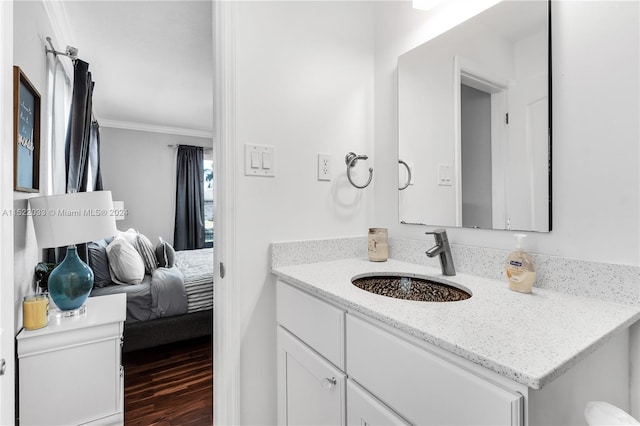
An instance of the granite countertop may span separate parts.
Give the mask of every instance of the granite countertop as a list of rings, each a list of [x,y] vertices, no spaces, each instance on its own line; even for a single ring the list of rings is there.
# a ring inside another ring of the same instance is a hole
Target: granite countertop
[[[510,290],[505,282],[460,273],[454,277],[443,277],[439,269],[390,259],[385,262],[370,262],[365,258],[348,259],[273,268],[272,272],[282,280],[341,305],[350,310],[362,313],[534,389],[539,389],[607,342],[610,337],[628,327],[640,318],[640,308],[554,292],[534,287],[532,294],[522,294]],[[473,297],[462,301],[443,303],[400,300],[369,293],[350,284],[354,276],[373,272],[382,274],[401,273],[405,276],[426,275],[447,280],[471,292]]]

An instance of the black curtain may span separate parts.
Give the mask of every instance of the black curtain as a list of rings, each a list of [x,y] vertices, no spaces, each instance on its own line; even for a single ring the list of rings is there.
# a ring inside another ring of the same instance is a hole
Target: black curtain
[[[65,149],[67,192],[83,192],[102,189],[102,183],[99,164],[99,127],[96,121],[92,119],[92,100],[94,85],[88,63],[76,59],[74,67],[74,83],[70,116]],[[87,188],[90,169],[89,164],[91,164],[91,172],[93,176],[93,184],[91,188]]]
[[[182,145],[178,147],[177,158],[177,173],[176,204],[174,236],[174,249],[179,250],[186,250],[203,248],[205,243],[204,226],[203,147],[187,146]]]
[[[92,100],[94,85],[88,63],[81,60],[76,60],[74,66],[74,81],[71,106],[65,144],[66,192],[84,192],[103,189],[101,177],[99,147],[100,143],[99,128],[98,122],[92,119]],[[43,258],[46,262],[61,262],[66,254],[66,248],[58,248],[57,253],[55,249],[46,249]],[[78,256],[86,263],[88,256],[86,244],[77,244]],[[92,176],[92,185],[88,188],[88,178],[90,172]]]

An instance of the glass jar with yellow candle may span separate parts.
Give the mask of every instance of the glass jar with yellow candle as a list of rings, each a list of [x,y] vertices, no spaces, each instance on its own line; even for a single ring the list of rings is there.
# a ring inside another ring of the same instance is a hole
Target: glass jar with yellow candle
[[[34,330],[42,328],[48,325],[49,301],[48,293],[42,293],[38,294],[32,294],[23,297],[23,325],[25,330]]]

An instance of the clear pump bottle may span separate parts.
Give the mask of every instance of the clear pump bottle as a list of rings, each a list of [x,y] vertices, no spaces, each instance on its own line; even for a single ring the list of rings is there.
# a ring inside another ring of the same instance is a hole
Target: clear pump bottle
[[[506,274],[510,289],[516,291],[524,293],[531,293],[536,275],[533,261],[530,255],[523,250],[522,245],[522,240],[527,236],[524,234],[515,234],[517,242],[515,251],[509,254],[506,261]]]

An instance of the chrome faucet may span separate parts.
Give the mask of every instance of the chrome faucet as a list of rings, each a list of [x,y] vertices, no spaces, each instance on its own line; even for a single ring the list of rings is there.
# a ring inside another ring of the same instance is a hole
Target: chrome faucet
[[[438,228],[433,231],[424,233],[427,235],[434,235],[436,245],[425,252],[426,255],[431,258],[439,254],[442,273],[444,276],[455,276],[456,274],[451,251],[446,231],[444,228]]]

